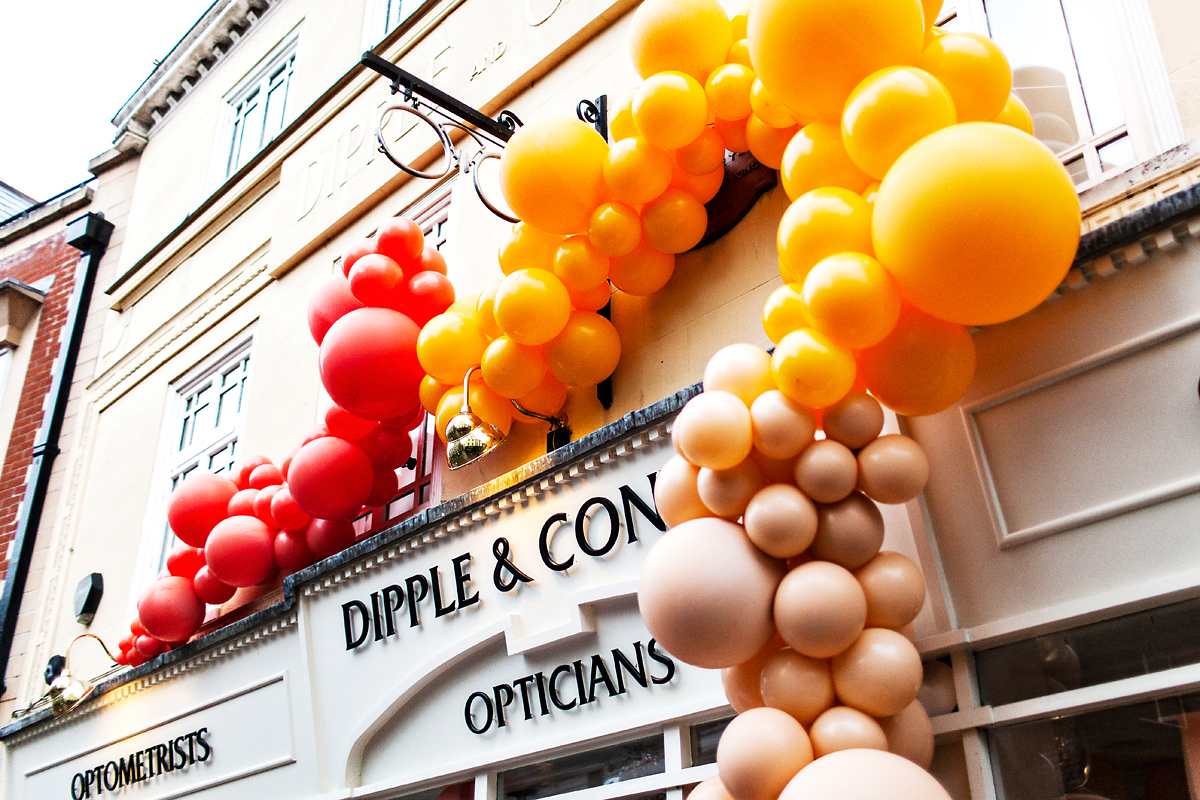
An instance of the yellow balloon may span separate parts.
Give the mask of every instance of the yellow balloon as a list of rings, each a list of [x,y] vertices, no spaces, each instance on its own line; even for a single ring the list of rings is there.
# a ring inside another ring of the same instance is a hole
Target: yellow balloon
[[[489,283],[477,297],[474,307],[474,317],[482,332],[489,338],[495,338],[503,334],[495,320],[494,313],[494,299],[502,281],[497,280]]]
[[[887,66],[915,63],[924,41],[925,22],[920,4],[914,0],[842,0],[834,4],[826,0],[755,0],[748,17],[748,43],[755,70],[772,96],[784,104],[797,119],[831,121],[839,119],[845,101],[855,86],[868,75]]]
[[[739,40],[745,39],[747,32],[747,20],[750,8],[752,4],[751,0],[744,0],[735,10],[730,18],[732,35],[735,42]]]
[[[546,416],[554,416],[564,405],[567,395],[568,387],[547,371],[542,384],[532,392],[517,399],[516,402],[524,409]],[[542,421],[534,417],[527,416],[514,407],[512,412],[515,421],[538,423]]]
[[[539,119],[519,128],[506,145],[500,160],[500,183],[503,195],[517,217],[546,232],[568,234],[585,231],[592,211],[605,199],[603,167],[608,145],[594,128],[578,119],[551,116]]]
[[[691,142],[703,132],[708,116],[707,100],[703,87],[690,75],[677,71],[658,72],[646,79],[637,91],[632,105],[634,122],[642,137],[650,144],[663,150],[674,150]]]
[[[572,312],[570,318],[561,333],[545,345],[544,350],[548,369],[556,377],[568,386],[592,386],[611,375],[619,362],[621,350],[620,337],[611,322],[598,314],[588,311],[577,310]]]
[[[607,281],[592,289],[579,292],[568,290],[572,309],[576,309],[592,311],[598,311],[608,304],[611,296],[611,287]]]
[[[512,226],[501,243],[499,251],[499,264],[502,272],[507,275],[519,269],[534,268],[551,270],[556,251],[564,238],[561,234],[546,233],[524,222],[519,222]]]
[[[604,164],[604,180],[613,197],[622,202],[631,205],[641,205],[659,196],[669,185],[671,177],[671,158],[669,154],[649,144],[645,139],[634,137],[615,142],[610,148]]]
[[[812,328],[826,334],[830,339],[846,348],[859,349],[879,344],[894,327],[900,312],[900,297],[889,275],[875,259],[861,253],[843,252],[831,256],[817,263],[808,274],[803,285],[804,313]]]
[[[665,286],[673,274],[675,263],[675,255],[658,251],[643,241],[628,255],[613,258],[610,265],[610,281],[617,289],[634,296],[644,296],[652,294]]]
[[[680,70],[702,82],[715,67],[722,63],[733,40],[733,26],[720,4],[715,0],[644,0],[633,16],[630,40],[630,53],[635,69],[643,79],[665,70]]]
[[[786,283],[771,294],[764,305],[763,314],[763,327],[771,341],[778,343],[786,336],[795,331],[809,326],[803,310],[802,283]]]
[[[575,235],[564,240],[555,257],[554,272],[568,290],[583,291],[597,287],[607,280],[609,268],[609,257],[594,248],[587,235]]]
[[[597,251],[609,256],[626,255],[636,247],[642,236],[640,215],[632,208],[620,202],[606,202],[597,207],[590,219],[588,229],[588,240]]]
[[[880,186],[880,181],[874,181],[860,194],[866,202],[873,207],[874,202]]]
[[[777,235],[780,273],[786,282],[802,283],[810,270],[816,263],[833,254],[846,251],[873,254],[871,234],[872,210],[865,200],[854,192],[839,188],[820,188],[807,193],[791,204],[782,218]]]
[[[725,59],[725,63],[736,63],[751,69],[754,69],[750,58],[747,40],[744,38],[733,42]]]
[[[452,388],[450,384],[442,383],[431,376],[427,375],[422,378],[419,388],[419,398],[424,409],[429,413],[436,416],[439,404],[446,391]]]
[[[959,400],[970,386],[975,370],[975,348],[972,338],[965,327],[933,318],[906,304],[893,330],[881,343],[858,354],[861,377],[869,391],[882,403],[898,413],[913,416],[937,413],[949,407]]]
[[[522,345],[507,337],[501,336],[493,341],[484,352],[481,362],[481,372],[488,387],[499,396],[506,398],[518,398],[531,392],[541,385],[546,373],[546,364],[541,347]]]
[[[760,79],[756,77],[752,85],[750,96],[750,103],[752,111],[765,124],[778,128],[794,128],[798,123],[783,105],[772,98]]]
[[[850,158],[843,144],[839,126],[828,123],[815,122],[805,126],[789,142],[783,156],[780,176],[785,191],[790,199],[795,200],[805,193],[823,187],[841,187],[858,194],[872,181],[871,176],[863,172]]]
[[[549,272],[538,269],[528,269],[515,272],[504,279],[496,294],[494,312],[497,324],[505,334],[520,344],[538,345],[550,340],[562,330],[570,314],[570,299],[566,288],[559,279]]]
[[[992,121],[1004,107],[1012,87],[1012,73],[1006,57],[992,40],[979,34],[964,32],[955,32],[936,37],[921,54],[917,66],[931,74],[943,84],[955,102],[958,122]]]
[[[609,136],[615,142],[638,135],[637,129],[632,116],[632,104],[638,87],[634,87],[621,94],[610,109],[609,124]]]
[[[457,313],[469,318],[474,318],[476,313],[476,307],[480,295],[476,294],[457,298],[453,304],[447,309],[447,313]]]
[[[498,428],[506,436],[511,428],[513,410],[508,400],[500,397],[490,390],[481,378],[473,375],[470,384],[470,410],[482,419]],[[436,414],[436,428],[440,439],[446,444],[446,428],[452,418],[461,412],[463,391],[461,383],[457,386],[450,388],[441,399]]]
[[[435,426],[437,433],[443,444],[447,444],[446,430],[449,423],[461,410],[463,393],[461,384],[456,387],[452,387],[444,393],[438,404],[435,415]]]
[[[747,152],[749,148],[745,132],[746,125],[744,120],[735,120],[731,121],[716,119],[713,124],[715,129],[721,136],[725,145],[725,149],[731,152],[738,153]]]
[[[723,165],[725,153],[724,143],[720,135],[712,127],[706,127],[699,137],[689,144],[675,151],[674,159],[679,168],[690,174],[700,176],[709,174]]]
[[[856,87],[846,103],[842,118],[842,142],[849,157],[859,169],[880,180],[898,157],[914,143],[933,132],[955,124],[955,105],[949,94],[937,79],[925,71],[911,67],[889,67],[872,74]]]
[[[751,113],[750,98],[751,89],[757,77],[752,69],[736,63],[727,63],[714,70],[705,83],[705,91],[710,109],[718,119],[733,120],[743,119]]]
[[[707,227],[707,212],[704,205],[692,194],[682,189],[668,188],[660,197],[645,205],[642,211],[643,236],[646,242],[653,248],[665,253],[681,253],[691,249],[701,242]]]
[[[750,151],[758,161],[769,168],[779,170],[783,164],[785,150],[800,129],[797,125],[789,128],[777,128],[766,124],[753,113],[746,119],[746,140]]]
[[[1034,127],[1030,112],[1021,100],[1011,92],[1004,107],[994,120],[994,122],[1011,126],[1030,135],[1034,135]]]
[[[937,19],[944,4],[944,0],[921,0],[922,5],[924,22],[926,29],[931,29],[936,25]]]
[[[874,205],[873,236],[876,257],[896,280],[902,297],[928,314],[964,325],[991,325],[1019,316],[1042,302],[1063,280],[1074,258],[1080,235],[1080,206],[1070,177],[1052,153],[1035,138],[1008,126],[991,123],[969,123],[952,126],[923,139],[902,155],[882,182]]]
[[[718,167],[710,173],[703,175],[694,175],[687,172],[676,164],[673,169],[671,186],[686,191],[691,194],[702,203],[707,203],[719,192],[724,180],[724,165]]]
[[[802,329],[786,335],[778,344],[772,357],[772,372],[779,390],[790,399],[808,408],[824,408],[841,400],[853,388],[856,372],[855,358],[850,351],[834,343],[822,333],[809,329]]]
[[[426,373],[442,383],[460,385],[468,369],[479,364],[487,341],[475,320],[456,313],[447,312],[431,319],[422,329],[417,341],[417,354],[419,362]]]

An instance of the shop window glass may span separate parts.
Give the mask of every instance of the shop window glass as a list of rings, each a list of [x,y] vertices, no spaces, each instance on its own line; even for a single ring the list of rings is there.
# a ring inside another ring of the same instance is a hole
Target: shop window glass
[[[474,800],[474,780],[469,780],[463,782],[429,789],[399,796],[395,800]]]
[[[288,108],[287,100],[295,64],[296,39],[293,39],[268,59],[266,66],[258,70],[234,92],[228,100],[232,121],[224,172],[225,177],[232,175],[284,129]]]
[[[498,795],[503,800],[537,800],[555,795],[617,783],[664,772],[664,743],[661,735],[550,760],[502,772],[500,776]]]
[[[717,746],[722,734],[733,717],[723,719],[693,726],[691,730],[691,765],[696,766],[715,763]]]

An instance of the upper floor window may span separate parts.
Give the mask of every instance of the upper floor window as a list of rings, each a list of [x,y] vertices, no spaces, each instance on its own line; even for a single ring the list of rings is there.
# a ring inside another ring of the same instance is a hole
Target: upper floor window
[[[384,39],[406,21],[412,18],[430,0],[369,0],[363,35],[363,47],[373,47]]]
[[[1166,76],[1154,39],[1134,41],[1117,11],[1126,15],[1145,12],[1143,0],[946,0],[938,24],[951,31],[972,31],[992,37],[1003,49],[1013,70],[1013,90],[1029,109],[1034,122],[1035,135],[1057,155],[1079,187],[1151,157],[1182,140],[1175,109],[1155,109],[1150,106],[1160,94],[1147,85]]]
[[[283,129],[286,123],[288,107],[288,96],[295,63],[297,38],[293,36],[273,53],[227,98],[231,119],[228,147],[224,165],[224,177],[229,177],[254,156]]]

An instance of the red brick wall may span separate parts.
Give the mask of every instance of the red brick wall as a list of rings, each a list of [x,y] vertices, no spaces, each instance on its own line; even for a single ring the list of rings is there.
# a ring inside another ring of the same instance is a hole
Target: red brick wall
[[[32,458],[32,450],[43,415],[43,404],[51,384],[53,363],[59,351],[60,334],[67,318],[80,252],[66,243],[64,233],[59,233],[0,261],[0,279],[9,278],[31,285],[51,274],[56,277],[44,301],[31,351],[11,434],[0,472],[0,583],[6,575],[9,550],[15,531],[17,511],[25,490],[26,475]]]

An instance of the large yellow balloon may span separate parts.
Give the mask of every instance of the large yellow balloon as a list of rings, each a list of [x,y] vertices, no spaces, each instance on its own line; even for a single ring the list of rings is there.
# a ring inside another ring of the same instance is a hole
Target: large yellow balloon
[[[1074,258],[1080,235],[1080,206],[1069,175],[1045,145],[1012,127],[990,123],[970,123],[952,126],[923,139],[902,155],[882,182],[874,204],[873,235],[876,256],[896,280],[904,299],[933,316],[965,325],[993,324],[1017,317],[1043,301],[1064,278]]]
[[[771,126],[762,121],[756,114],[751,113],[746,120],[746,140],[750,151],[759,162],[771,169],[779,169],[784,160],[784,152],[799,130],[798,126],[787,128],[780,128]]]
[[[871,177],[865,173],[852,161],[843,144],[841,131],[836,124],[816,122],[806,125],[789,141],[783,155],[780,177],[785,191],[790,199],[794,200],[806,193],[822,187],[840,187],[859,194],[871,181]]]
[[[722,63],[733,40],[733,27],[721,5],[715,0],[645,0],[634,14],[630,39],[630,53],[635,68],[643,79],[666,70],[680,70],[703,82],[713,69]]]
[[[671,178],[671,158],[669,154],[649,144],[645,139],[634,137],[615,142],[610,148],[604,163],[604,181],[614,198],[629,205],[640,205],[648,202],[659,196],[669,185]]]
[[[933,318],[906,304],[893,331],[880,343],[858,353],[860,376],[871,393],[881,402],[898,413],[913,416],[932,414],[944,410],[959,400],[970,385],[975,369],[975,348],[972,338],[965,327]]]
[[[707,121],[708,108],[706,95],[701,84],[692,76],[680,71],[666,71],[650,76],[638,89],[633,101],[632,110],[634,123],[644,139],[651,145],[664,150],[673,150],[688,144],[701,134]]]
[[[921,54],[917,66],[931,74],[943,84],[953,98],[959,122],[992,121],[1003,109],[1012,87],[1012,73],[1006,57],[992,40],[982,35],[966,32],[955,32],[936,37]]]
[[[431,319],[422,329],[417,341],[417,354],[419,362],[428,375],[445,384],[461,384],[469,368],[479,364],[487,342],[476,321],[460,314],[448,312]]]
[[[1014,94],[1010,93],[1004,107],[993,121],[999,124],[1009,125],[1030,135],[1034,135],[1034,128],[1031,115],[1024,103]]]
[[[663,288],[673,275],[675,263],[675,256],[655,249],[642,240],[634,250],[623,256],[612,258],[610,265],[610,282],[618,289],[633,296],[644,296],[652,294]]]
[[[642,210],[642,224],[645,241],[653,248],[665,253],[682,253],[696,246],[703,237],[707,226],[707,213],[704,205],[692,194],[682,189],[672,187],[667,189],[660,197],[646,204]]]
[[[821,333],[810,329],[802,329],[786,335],[778,344],[772,357],[772,371],[778,388],[790,399],[808,408],[824,408],[841,400],[853,388],[856,372],[855,358],[850,351],[838,345]]]
[[[534,268],[550,270],[557,250],[563,239],[563,235],[546,233],[522,221],[512,226],[501,243],[499,250],[499,264],[502,272],[507,275],[519,269]]]
[[[602,166],[609,146],[594,128],[577,119],[552,116],[537,120],[519,128],[506,145],[500,161],[500,182],[503,195],[517,217],[546,232],[564,234],[586,231],[590,214],[605,198]]]
[[[872,211],[870,206],[862,197],[850,190],[839,188],[820,188],[807,193],[791,204],[782,218],[777,234],[780,273],[786,282],[802,283],[810,270],[816,263],[835,253],[848,251],[873,254],[871,238]]]
[[[755,70],[772,96],[782,102],[798,120],[837,121],[847,97],[861,80],[883,67],[915,63],[924,41],[925,24],[920,0],[843,0],[834,4],[826,0],[755,0],[748,17],[748,43]]]
[[[572,312],[570,318],[560,334],[543,347],[548,369],[556,377],[568,386],[592,386],[607,378],[615,369],[620,359],[621,347],[620,337],[611,322],[598,314],[590,311],[577,310]]]
[[[710,109],[717,118],[728,120],[744,119],[751,112],[750,101],[751,88],[756,80],[754,71],[740,64],[727,63],[714,70],[705,83],[705,89]]]
[[[587,235],[589,241],[597,251],[611,257],[625,255],[632,251],[640,241],[642,236],[640,215],[632,208],[620,202],[606,202],[597,207],[590,218]]]
[[[504,398],[518,398],[531,392],[540,386],[546,374],[546,364],[541,347],[523,345],[503,336],[491,342],[482,356],[481,369],[484,381],[493,392]]]
[[[955,123],[955,106],[946,89],[928,73],[912,67],[890,67],[873,74],[856,87],[847,102],[842,117],[842,141],[848,155],[857,167],[873,177],[881,179],[899,156],[913,144],[929,134]]]
[[[817,263],[808,274],[804,282],[802,293],[805,315],[811,326],[845,348],[859,349],[877,344],[894,328],[900,312],[901,301],[891,278],[875,259],[860,253],[843,252],[831,256]]]
[[[792,332],[809,326],[803,310],[802,283],[786,283],[770,295],[763,308],[763,327],[771,341],[778,343],[787,335]]]
[[[497,324],[505,334],[518,343],[528,345],[543,344],[559,334],[570,315],[570,298],[566,288],[554,274],[541,269],[528,269],[515,272],[504,279],[497,292],[494,304],[494,313]]]
[[[554,261],[554,274],[561,280],[568,290],[583,291],[593,289],[606,281],[609,269],[609,257],[596,249],[590,242],[587,235],[575,235],[565,239],[559,248]]]

